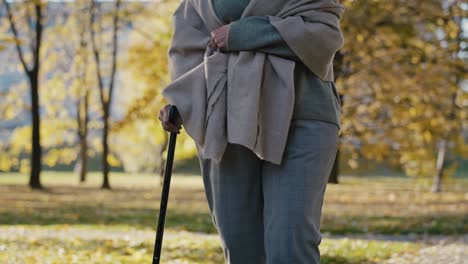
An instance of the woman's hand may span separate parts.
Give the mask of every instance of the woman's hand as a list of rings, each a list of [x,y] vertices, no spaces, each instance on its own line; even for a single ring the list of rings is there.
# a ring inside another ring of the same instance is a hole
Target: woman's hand
[[[159,118],[164,129],[165,130],[169,132],[175,132],[179,133],[180,128],[181,130],[181,125],[177,125],[170,122],[169,119],[169,110],[171,106],[170,104],[166,104],[160,111]]]
[[[211,47],[216,48],[222,49],[226,48],[227,45],[229,28],[230,25],[228,24],[229,25],[225,25],[211,32],[211,43],[210,41]]]

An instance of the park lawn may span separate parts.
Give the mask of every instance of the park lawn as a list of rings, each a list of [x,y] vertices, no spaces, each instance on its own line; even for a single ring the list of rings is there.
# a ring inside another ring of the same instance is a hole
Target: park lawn
[[[0,175],[0,263],[64,263],[120,263],[146,263],[151,258],[160,192],[160,179],[152,175],[113,173],[111,177],[112,191],[99,190],[100,174],[91,173],[86,184],[78,184],[76,175],[69,173],[45,172],[43,176],[43,183],[48,189],[44,191],[33,191],[26,186],[27,176],[13,173]],[[321,245],[322,263],[379,263],[395,254],[414,252],[423,245],[418,243],[363,239],[349,239],[344,236],[368,233],[395,235],[404,234],[434,234],[453,235],[467,232],[468,194],[468,180],[460,178],[446,183],[444,192],[437,194],[428,192],[428,183],[411,178],[397,177],[348,177],[343,177],[339,185],[328,185],[324,205],[321,231],[325,234]],[[177,175],[173,178],[166,224],[167,230],[163,253],[164,263],[222,263],[223,259],[218,238],[212,224],[203,190],[200,176]],[[342,235],[343,237],[328,237],[328,235]]]
[[[95,225],[75,226],[62,225],[42,226],[24,226],[0,226],[0,263],[150,263],[154,242],[154,232],[150,230],[138,230],[125,227],[108,229],[104,226]],[[325,238],[320,245],[322,256],[321,263],[340,264],[350,264],[379,263],[395,254],[416,252],[422,246],[416,243],[379,241],[360,239],[336,238]],[[217,235],[182,231],[168,230],[165,234],[161,263],[224,263],[224,259]]]

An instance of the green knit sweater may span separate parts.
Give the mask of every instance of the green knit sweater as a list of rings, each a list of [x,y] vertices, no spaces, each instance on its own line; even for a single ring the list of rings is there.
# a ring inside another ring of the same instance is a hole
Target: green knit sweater
[[[339,96],[334,82],[330,82],[321,80],[301,62],[301,61],[283,40],[280,34],[276,29],[269,21],[267,17],[256,16],[246,17],[241,19],[241,15],[250,0],[212,0],[214,9],[219,19],[226,23],[230,24],[228,36],[228,41],[226,50],[231,52],[253,50],[272,54],[296,61],[295,76],[295,103],[293,115],[293,119],[314,119],[334,123],[341,129],[341,108]]]

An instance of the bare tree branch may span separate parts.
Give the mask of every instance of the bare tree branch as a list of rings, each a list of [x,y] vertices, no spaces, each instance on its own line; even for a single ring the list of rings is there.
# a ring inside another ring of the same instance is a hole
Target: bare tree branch
[[[35,24],[32,18],[34,16],[31,14],[29,6],[26,6],[26,10],[25,15],[27,16],[23,19],[25,19],[27,23],[27,33],[29,34],[29,38],[32,40],[29,43],[30,48],[33,53],[34,53],[35,48],[33,43],[35,43],[35,33],[33,30],[31,25]]]
[[[21,46],[19,42],[19,34],[16,28],[11,10],[10,4],[9,4],[7,0],[2,0],[6,8],[6,9],[8,20],[10,24],[10,28],[14,36],[15,40],[15,46],[21,63],[26,73],[29,75],[31,71],[25,61],[23,52],[21,48]]]
[[[95,0],[93,0],[91,3],[90,27],[91,39],[91,44],[93,52],[94,57],[95,57],[96,66],[97,82],[98,80],[99,90],[100,100],[103,105],[105,104],[104,91],[104,85],[102,80],[101,69],[100,71],[101,66],[100,57],[99,51],[96,42],[96,34],[94,26],[95,25],[96,17],[96,10],[98,6],[97,5]]]
[[[112,95],[114,87],[116,70],[117,66],[117,60],[118,44],[118,40],[119,18],[119,13],[121,4],[121,0],[117,0],[115,6],[115,13],[113,19],[113,33],[112,38],[113,36],[112,45],[112,66],[110,82],[109,89],[109,97],[107,103],[108,103],[107,107],[109,108],[111,104]]]
[[[35,68],[39,69],[40,68],[39,63],[40,65],[40,49],[42,42],[42,38],[38,36],[42,36],[43,29],[42,18],[42,8],[41,4],[35,4],[35,12],[36,18],[35,29],[36,35],[38,39],[35,40],[36,44],[33,51],[34,67]]]

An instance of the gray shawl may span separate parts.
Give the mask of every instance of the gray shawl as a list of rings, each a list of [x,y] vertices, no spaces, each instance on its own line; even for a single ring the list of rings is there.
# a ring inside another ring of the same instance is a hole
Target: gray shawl
[[[202,150],[203,157],[220,161],[228,143],[240,144],[250,149],[260,158],[276,164],[281,164],[286,143],[294,105],[294,75],[295,61],[264,53],[252,51],[246,51],[225,53],[209,48],[210,32],[224,25],[214,12],[211,0],[183,0],[173,15],[174,33],[169,52],[169,62],[171,82],[163,91],[163,95],[171,104],[176,105],[181,115],[184,128]],[[267,16],[289,46],[312,72],[324,81],[333,81],[333,60],[335,53],[343,46],[343,38],[339,24],[344,8],[335,0],[251,0],[241,16]]]

